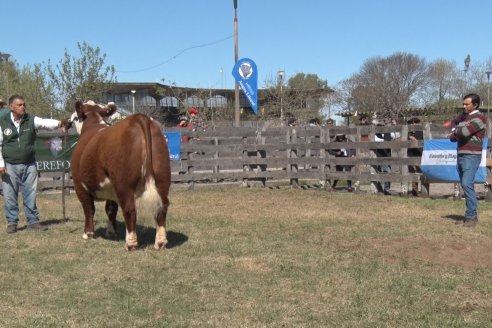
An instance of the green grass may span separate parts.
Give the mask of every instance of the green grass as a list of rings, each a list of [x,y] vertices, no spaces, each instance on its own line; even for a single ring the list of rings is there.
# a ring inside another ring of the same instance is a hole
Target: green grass
[[[82,241],[83,215],[75,196],[67,198],[68,222],[62,221],[60,195],[40,195],[38,200],[43,222],[50,224],[47,232],[20,231],[12,236],[5,233],[5,220],[0,225],[0,327],[481,327],[490,326],[492,321],[492,246],[490,214],[492,203],[479,202],[481,222],[474,230],[457,226],[448,218],[463,215],[463,201],[416,199],[344,193],[331,193],[315,190],[217,188],[172,192],[168,220],[169,248],[159,252],[153,250],[154,226],[141,221],[138,231],[141,248],[133,253],[124,249],[124,226],[119,214],[119,240],[103,239],[106,223],[102,203],[98,203],[96,218],[96,240]],[[21,218],[21,228],[26,220]]]

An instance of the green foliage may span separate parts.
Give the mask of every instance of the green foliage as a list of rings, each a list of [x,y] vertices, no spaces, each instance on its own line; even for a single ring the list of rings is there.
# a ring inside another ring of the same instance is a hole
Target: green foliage
[[[101,101],[105,92],[111,87],[111,83],[115,82],[115,70],[113,66],[104,66],[106,55],[101,53],[98,47],[94,48],[85,42],[77,44],[80,53],[80,57],[76,57],[70,54],[65,50],[64,58],[54,65],[49,60],[46,66],[46,70],[50,81],[54,87],[55,97],[60,109],[67,112],[72,112],[74,108],[74,104],[76,100],[93,100],[97,102]]]
[[[308,121],[313,118],[320,118],[321,113],[320,112],[325,105],[326,96],[332,91],[328,87],[327,81],[321,79],[315,74],[298,73],[294,77],[289,78],[285,97],[286,101],[286,116],[292,116],[297,118],[301,121]]]
[[[94,48],[84,42],[77,44],[80,54],[78,58],[65,51],[64,57],[58,64],[53,65],[50,60],[45,64],[26,65],[20,68],[14,60],[0,62],[0,98],[8,99],[11,95],[16,94],[24,96],[30,112],[41,117],[49,117],[58,118],[72,112],[76,99],[100,101],[115,80],[115,70],[113,66],[104,66],[106,55],[100,53],[100,48]]]
[[[264,98],[268,104],[268,112],[265,113],[265,117],[280,117],[282,107],[284,118],[294,117],[300,120],[298,121],[306,122],[310,119],[315,118],[320,118],[321,110],[325,105],[326,98],[332,91],[328,86],[327,81],[319,78],[317,74],[299,73],[288,79],[286,86],[282,85],[283,81],[277,76],[276,80],[272,79],[265,82]]]
[[[9,97],[15,94],[22,95],[26,100],[28,106],[28,110],[33,114],[45,117],[51,114],[54,103],[51,95],[52,91],[52,87],[49,82],[45,79],[45,75],[40,65],[29,66],[28,64],[21,68],[17,66],[15,61],[0,62],[0,81],[3,81],[0,85],[0,97],[7,101]]]
[[[292,77],[288,81],[288,88],[292,89],[310,91],[315,91],[321,89],[327,89],[328,87],[327,81],[319,78],[317,74],[298,73]]]

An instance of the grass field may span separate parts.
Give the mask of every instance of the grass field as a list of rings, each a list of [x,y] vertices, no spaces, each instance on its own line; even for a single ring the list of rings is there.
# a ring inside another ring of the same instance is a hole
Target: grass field
[[[136,252],[127,252],[124,247],[124,226],[119,213],[119,240],[108,240],[103,237],[106,225],[102,203],[97,204],[96,240],[82,241],[83,215],[75,195],[67,196],[67,221],[62,221],[61,195],[39,195],[38,202],[43,221],[50,229],[44,232],[19,231],[11,235],[5,234],[5,219],[0,222],[0,327],[490,327],[492,323],[492,203],[479,201],[480,223],[474,230],[453,224],[464,212],[464,201],[437,200],[378,196],[367,194],[331,193],[319,190],[236,188],[172,191],[168,222],[168,249],[158,252],[153,249],[154,227],[149,221],[140,222],[138,233],[141,246]],[[22,216],[20,228],[26,224]]]

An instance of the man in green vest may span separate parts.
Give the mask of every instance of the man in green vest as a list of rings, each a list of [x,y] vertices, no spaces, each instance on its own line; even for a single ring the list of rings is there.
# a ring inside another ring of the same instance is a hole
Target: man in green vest
[[[4,200],[4,211],[7,221],[7,233],[13,233],[17,232],[19,210],[18,195],[20,190],[22,194],[24,212],[27,220],[27,230],[47,230],[47,227],[39,223],[39,213],[36,204],[36,197],[38,176],[35,159],[35,140],[37,130],[41,128],[52,130],[60,127],[64,131],[63,122],[51,119],[45,119],[26,113],[26,104],[24,98],[18,95],[14,95],[9,98],[10,115],[0,115],[0,173],[2,177],[2,184]]]

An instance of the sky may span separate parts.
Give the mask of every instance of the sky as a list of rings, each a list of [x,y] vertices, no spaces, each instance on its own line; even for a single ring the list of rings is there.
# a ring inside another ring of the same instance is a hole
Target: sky
[[[278,70],[284,70],[286,80],[298,73],[315,74],[332,86],[358,72],[366,60],[377,57],[386,57],[399,51],[424,57],[429,62],[441,58],[453,61],[461,68],[466,56],[470,53],[471,64],[488,61],[492,55],[492,0],[306,0],[302,1],[260,0],[238,0],[238,58],[251,58],[258,67],[258,87],[264,87],[266,81],[276,79]],[[156,82],[184,87],[213,88],[235,88],[232,73],[235,58],[234,43],[234,0],[228,0],[41,0],[1,0],[2,14],[2,31],[0,35],[0,52],[11,54],[19,66],[50,62],[57,64],[66,52],[75,57],[81,56],[76,44],[84,42],[106,54],[105,65],[114,65],[118,82]]]

